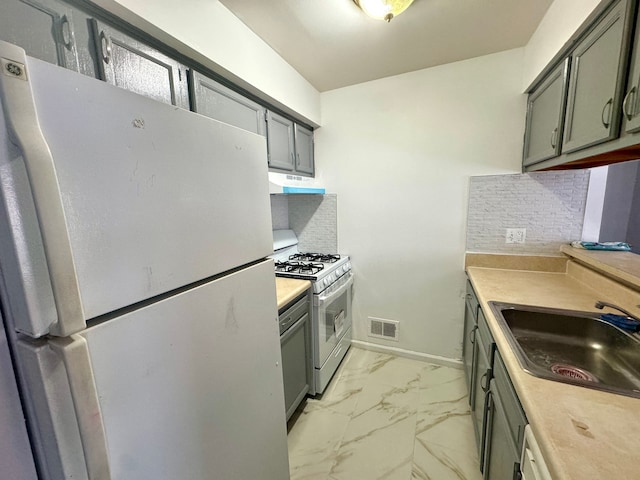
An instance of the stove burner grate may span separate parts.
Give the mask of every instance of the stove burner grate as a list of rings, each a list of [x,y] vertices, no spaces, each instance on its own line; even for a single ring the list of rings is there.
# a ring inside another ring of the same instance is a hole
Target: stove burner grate
[[[297,253],[290,256],[288,260],[297,260],[314,262],[329,263],[335,263],[340,259],[340,255],[336,254],[309,253],[308,253]]]
[[[324,265],[321,263],[314,263],[294,261],[275,261],[275,268],[276,272],[282,272],[299,274],[314,275],[324,269]]]

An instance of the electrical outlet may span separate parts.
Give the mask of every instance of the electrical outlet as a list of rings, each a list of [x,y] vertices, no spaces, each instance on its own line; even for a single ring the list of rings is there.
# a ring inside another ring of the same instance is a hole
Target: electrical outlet
[[[507,228],[506,231],[506,242],[504,242],[508,244],[515,243],[520,243],[524,244],[526,237],[526,228]]]

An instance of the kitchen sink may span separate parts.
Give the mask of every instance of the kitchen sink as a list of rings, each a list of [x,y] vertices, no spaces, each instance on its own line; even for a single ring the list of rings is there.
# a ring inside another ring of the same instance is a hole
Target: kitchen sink
[[[499,324],[524,370],[537,377],[640,398],[640,339],[625,332],[599,319],[599,313],[567,310],[494,302],[488,302]]]

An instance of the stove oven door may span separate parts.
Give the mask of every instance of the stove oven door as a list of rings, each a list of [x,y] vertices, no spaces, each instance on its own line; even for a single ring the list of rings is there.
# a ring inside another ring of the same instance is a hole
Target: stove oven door
[[[319,369],[325,362],[344,334],[351,326],[352,319],[351,306],[351,299],[353,276],[350,272],[343,276],[328,288],[319,294],[314,294],[313,328],[314,332],[314,366]]]

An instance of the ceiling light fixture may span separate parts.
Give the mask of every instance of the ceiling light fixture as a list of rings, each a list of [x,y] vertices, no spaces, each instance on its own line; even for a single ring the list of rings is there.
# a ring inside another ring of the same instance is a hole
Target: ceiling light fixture
[[[408,8],[412,4],[414,0],[353,0],[355,4],[359,6],[367,15],[373,18],[390,22],[392,18],[398,15]]]

